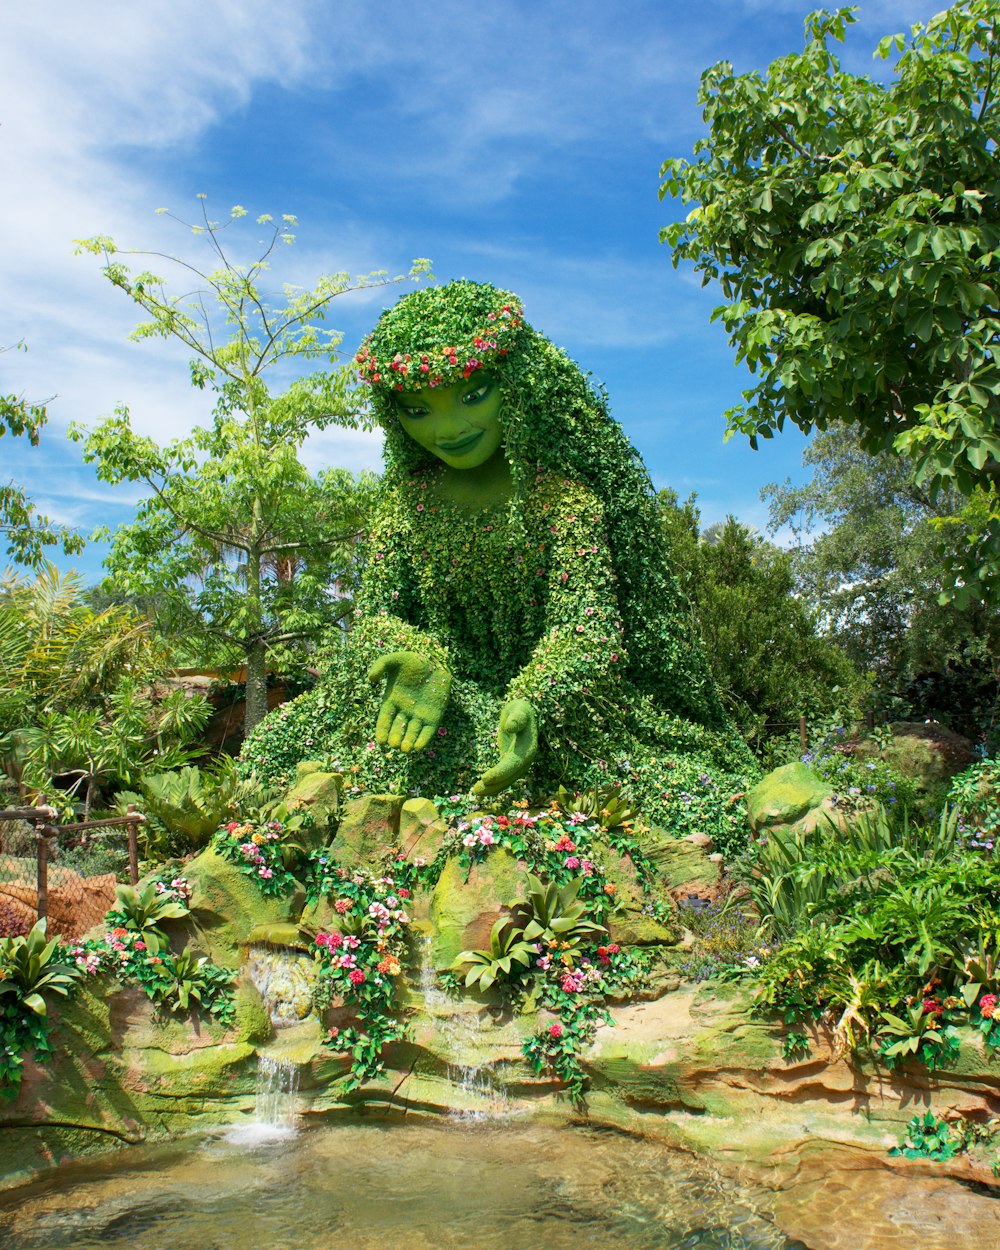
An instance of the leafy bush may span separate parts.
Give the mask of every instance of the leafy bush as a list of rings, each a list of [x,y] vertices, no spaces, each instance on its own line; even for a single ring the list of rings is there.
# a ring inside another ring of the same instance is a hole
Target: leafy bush
[[[986,760],[975,764],[953,778],[947,796],[948,802],[958,809],[960,830],[968,840],[969,847],[993,851],[1000,836],[1000,760]]]
[[[945,811],[936,823],[919,823],[878,810],[855,820],[846,830],[794,837],[770,836],[745,879],[748,892],[761,916],[761,925],[782,936],[782,944],[760,969],[761,1002],[779,1010],[788,1023],[827,1012],[836,1023],[836,1035],[843,1045],[856,1046],[871,1040],[880,1055],[894,1061],[910,1054],[933,1064],[951,1055],[948,1027],[964,1004],[957,994],[970,977],[968,954],[999,929],[1000,871],[991,860],[964,848],[956,813]]]
[[[239,778],[236,760],[224,756],[216,764],[204,767],[186,766],[178,770],[143,776],[139,782],[140,792],[122,792],[118,797],[120,807],[133,802],[148,818],[143,830],[147,858],[161,861],[170,857],[199,850],[206,846],[221,824],[237,814],[258,792],[254,783]]]
[[[20,1085],[24,1051],[33,1050],[39,1059],[50,1054],[46,993],[69,997],[83,971],[58,938],[46,941],[46,920],[40,920],[27,934],[0,938],[0,1097],[13,1098]]]

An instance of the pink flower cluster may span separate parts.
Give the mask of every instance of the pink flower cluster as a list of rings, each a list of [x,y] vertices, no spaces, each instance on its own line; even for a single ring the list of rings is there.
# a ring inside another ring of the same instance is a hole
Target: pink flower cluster
[[[997,1007],[1000,1000],[996,994],[987,994],[982,996],[979,1002],[979,1007],[980,1015],[985,1019],[992,1019],[997,1018]]]
[[[162,881],[157,881],[155,889],[158,895],[170,894],[186,902],[190,900],[192,891],[189,881],[182,877],[175,877],[168,886]]]
[[[100,954],[94,951],[87,951],[83,946],[75,946],[70,949],[69,953],[77,967],[90,976],[101,970]]]

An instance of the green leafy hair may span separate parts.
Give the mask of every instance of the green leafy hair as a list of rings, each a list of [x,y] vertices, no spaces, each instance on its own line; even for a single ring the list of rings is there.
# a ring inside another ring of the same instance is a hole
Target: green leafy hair
[[[497,379],[502,395],[501,417],[505,449],[514,481],[513,518],[519,518],[538,470],[548,470],[588,485],[603,502],[632,679],[660,702],[669,699],[671,711],[710,724],[723,724],[724,716],[700,649],[690,637],[689,614],[667,565],[653,489],[640,457],[610,413],[606,393],[560,349],[524,321],[519,298],[492,286],[463,279],[409,293],[384,312],[358,353],[359,375],[370,385],[373,412],[385,431],[386,488],[437,462],[403,432],[393,395],[428,385],[445,385],[482,371]]]

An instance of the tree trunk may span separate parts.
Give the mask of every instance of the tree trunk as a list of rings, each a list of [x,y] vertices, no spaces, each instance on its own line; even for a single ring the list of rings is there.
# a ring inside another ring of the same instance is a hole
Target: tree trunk
[[[267,712],[266,665],[266,642],[258,635],[262,625],[260,534],[262,530],[259,500],[254,500],[254,540],[247,554],[247,590],[246,603],[248,623],[248,633],[246,655],[246,689],[244,737],[248,737]]]
[[[266,643],[259,639],[252,643],[247,652],[246,693],[244,736],[248,736],[267,713],[266,656]]]

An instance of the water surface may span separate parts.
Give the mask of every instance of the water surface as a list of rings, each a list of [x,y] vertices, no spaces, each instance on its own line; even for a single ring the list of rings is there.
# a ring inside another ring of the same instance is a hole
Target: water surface
[[[86,1169],[79,1165],[0,1201],[0,1244],[7,1250],[334,1250],[586,1250],[802,1250],[803,1243],[787,1239],[770,1223],[758,1198],[719,1179],[705,1166],[660,1145],[606,1131],[519,1124],[339,1124],[308,1129],[291,1138],[254,1144],[221,1137],[186,1145],[135,1150]]]

